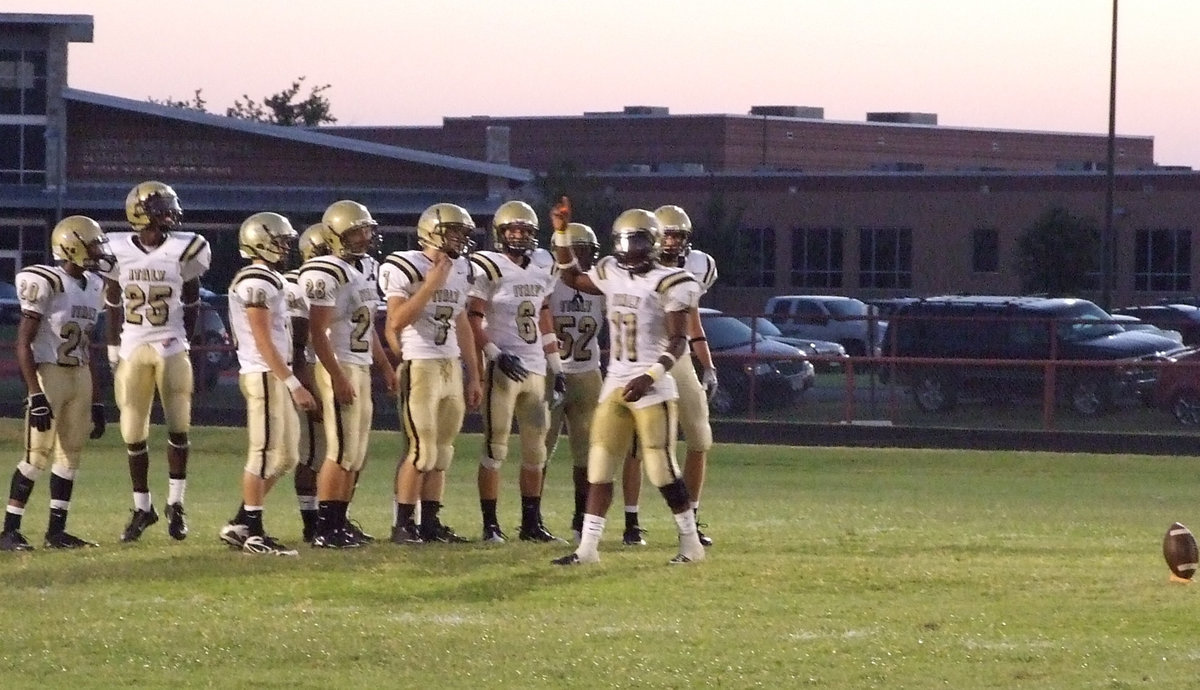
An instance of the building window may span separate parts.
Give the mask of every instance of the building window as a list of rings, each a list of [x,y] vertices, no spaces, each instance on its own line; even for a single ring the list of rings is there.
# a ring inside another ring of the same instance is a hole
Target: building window
[[[0,115],[46,115],[47,104],[46,91],[46,52],[31,50],[0,50]]]
[[[991,228],[978,228],[973,231],[972,271],[976,273],[995,273],[999,271],[999,247],[998,230]]]
[[[0,120],[0,184],[42,184],[45,180],[46,156],[45,125],[5,124]]]
[[[798,228],[792,230],[792,266],[790,280],[792,286],[811,288],[840,288],[843,284],[843,231],[838,228]]]
[[[1134,254],[1134,289],[1145,291],[1191,291],[1190,279],[1191,263],[1191,230],[1143,229],[1136,232]]]
[[[861,228],[860,233],[859,281],[862,288],[907,289],[912,287],[912,230],[904,228]]]
[[[718,270],[725,270],[726,264],[734,264],[730,283],[747,287],[773,287],[775,283],[775,230],[769,227],[759,228],[742,228],[738,239],[735,263],[719,256],[713,257],[718,261]]]

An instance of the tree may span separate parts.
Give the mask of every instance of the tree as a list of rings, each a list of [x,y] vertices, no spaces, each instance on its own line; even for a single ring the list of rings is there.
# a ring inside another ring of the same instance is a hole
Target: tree
[[[287,126],[311,126],[336,123],[337,119],[331,114],[331,105],[324,92],[330,88],[329,84],[312,87],[307,98],[302,101],[294,102],[300,92],[305,77],[301,76],[296,79],[289,88],[271,96],[266,97],[261,104],[244,94],[241,100],[235,100],[234,105],[226,110],[226,116]]]
[[[1100,232],[1094,219],[1074,216],[1063,207],[1056,206],[1049,209],[1018,237],[1015,253],[1015,267],[1021,282],[1022,291],[1028,293],[1045,293],[1052,296],[1069,296],[1094,286],[1094,274],[1099,270],[1100,262],[1098,252]]]
[[[733,286],[757,286],[756,275],[759,270],[758,261],[773,261],[773,257],[762,257],[756,246],[752,246],[753,235],[743,231],[741,220],[745,210],[744,206],[732,206],[721,191],[713,191],[699,213],[691,216],[694,229],[694,242],[698,248],[717,258],[720,274],[718,285]]]
[[[233,106],[226,109],[225,116],[287,126],[311,126],[336,123],[337,119],[332,114],[330,100],[323,94],[331,86],[327,84],[312,88],[305,100],[294,102],[300,93],[305,77],[301,76],[296,79],[289,88],[263,99],[262,103],[256,102],[247,95],[235,101]],[[196,89],[192,100],[176,100],[170,97],[163,100],[149,99],[151,103],[207,113],[207,103],[203,97],[201,89]]]
[[[551,207],[564,195],[571,199],[572,221],[588,224],[596,233],[603,247],[608,248],[611,244],[608,240],[608,230],[615,219],[625,209],[614,200],[609,192],[601,187],[599,181],[580,172],[578,165],[572,161],[560,161],[555,163],[544,173],[539,175],[535,184],[541,201],[533,205],[540,218],[549,220]]]

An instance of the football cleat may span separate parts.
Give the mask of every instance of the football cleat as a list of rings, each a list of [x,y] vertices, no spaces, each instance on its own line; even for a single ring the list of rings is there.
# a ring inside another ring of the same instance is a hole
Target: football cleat
[[[624,531],[622,541],[624,546],[645,546],[647,543],[642,536],[648,531],[638,527],[633,527]]]
[[[71,549],[97,547],[97,543],[85,540],[76,536],[60,530],[59,532],[47,533],[44,538],[44,546],[49,549]]]
[[[551,565],[566,566],[572,566],[599,562],[599,558],[598,554],[592,555],[586,557],[580,556],[577,552],[573,552],[564,556],[551,561]]]
[[[374,543],[377,539],[373,536],[364,532],[357,520],[352,520],[348,519],[345,529],[357,540],[364,545],[368,545]]]
[[[221,541],[233,548],[241,549],[250,535],[248,526],[231,522],[223,526],[219,532],[219,537]]]
[[[0,533],[0,551],[30,551],[35,549],[19,530],[13,530]]]
[[[420,529],[420,538],[424,541],[430,543],[470,543],[471,540],[458,534],[450,527],[443,524],[439,521],[427,530],[423,524]]]
[[[697,536],[702,546],[709,547],[713,545],[713,540],[702,532],[700,528],[708,526],[703,523],[697,523]]]
[[[188,534],[188,529],[184,507],[180,502],[166,505],[165,515],[166,513],[168,533],[174,540],[185,540]]]
[[[425,541],[420,534],[416,525],[410,522],[393,528],[391,536],[391,542],[395,544],[410,545],[421,544]]]
[[[543,523],[531,526],[522,526],[519,531],[519,540],[526,541],[544,543],[562,543],[565,541],[550,533]]]
[[[353,537],[353,535],[345,530],[336,530],[331,532],[325,532],[316,534],[311,544],[315,548],[344,549],[361,548],[364,544]]]
[[[142,510],[132,510],[130,520],[123,532],[121,537],[121,541],[126,543],[135,542],[139,540],[144,531],[152,525],[158,522],[159,517],[153,506],[148,511]]]
[[[502,531],[498,525],[493,524],[483,526],[482,541],[486,543],[501,544],[507,542],[507,537]]]
[[[265,535],[251,535],[245,539],[241,550],[247,553],[266,555],[289,556],[298,556],[298,551],[280,543],[272,537]]]

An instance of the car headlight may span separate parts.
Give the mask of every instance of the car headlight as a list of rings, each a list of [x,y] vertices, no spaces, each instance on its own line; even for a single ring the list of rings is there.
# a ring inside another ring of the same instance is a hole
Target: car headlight
[[[764,362],[756,362],[746,366],[744,368],[747,373],[757,376],[767,375],[773,373],[774,368],[770,363]]]

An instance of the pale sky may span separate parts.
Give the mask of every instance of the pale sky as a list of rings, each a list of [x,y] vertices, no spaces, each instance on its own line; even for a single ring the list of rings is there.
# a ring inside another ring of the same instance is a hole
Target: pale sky
[[[572,115],[633,105],[669,106],[671,113],[746,113],[752,105],[824,106],[826,119],[862,121],[868,111],[933,111],[945,126],[1107,133],[1112,0],[590,0],[198,0],[152,3],[141,0],[0,0],[1,12],[92,14],[95,42],[71,46],[69,82],[73,87],[131,98],[186,99],[199,87],[211,110],[220,113],[244,93],[259,101],[305,75],[307,85],[331,84],[326,94],[341,125],[430,125],[449,115]],[[1156,163],[1200,167],[1200,89],[1197,84],[1200,0],[1124,0],[1119,12],[1117,133],[1154,136]]]

